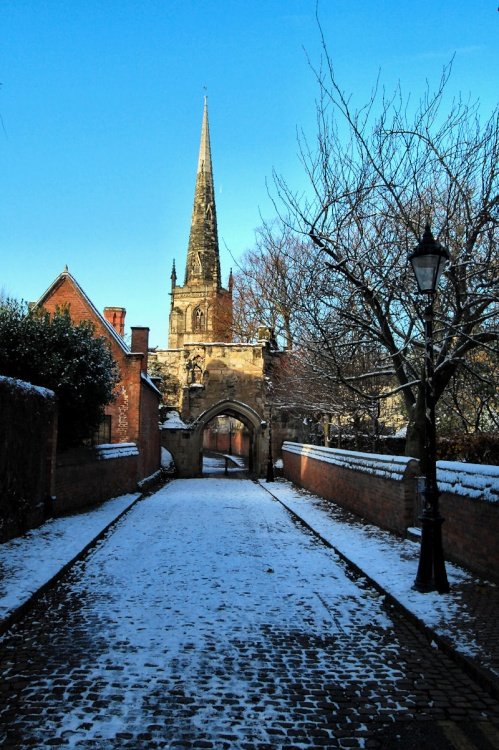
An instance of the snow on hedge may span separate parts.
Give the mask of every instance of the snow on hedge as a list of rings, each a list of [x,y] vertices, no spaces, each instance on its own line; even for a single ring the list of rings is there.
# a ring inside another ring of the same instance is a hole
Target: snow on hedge
[[[39,386],[37,386],[23,380],[18,379],[0,375],[0,380],[9,384],[16,389],[27,392],[35,392],[45,398],[54,398],[55,394],[52,390]]]
[[[499,503],[499,466],[485,465],[459,462],[437,461],[437,480],[440,491],[468,497],[475,499],[482,499],[488,502]]]
[[[292,453],[348,469],[398,481],[403,479],[410,464],[416,464],[415,459],[403,456],[394,456],[378,454],[371,454],[297,443],[286,441],[281,449],[285,452]]]

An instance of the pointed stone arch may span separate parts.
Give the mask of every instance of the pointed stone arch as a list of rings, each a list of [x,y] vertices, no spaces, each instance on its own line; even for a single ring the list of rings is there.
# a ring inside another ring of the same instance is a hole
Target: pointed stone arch
[[[242,422],[248,429],[250,433],[250,444],[249,467],[250,473],[257,476],[261,475],[264,463],[264,431],[267,426],[261,415],[249,405],[236,400],[224,399],[214,404],[201,414],[191,427],[194,439],[199,451],[197,471],[201,473],[202,469],[202,439],[204,429],[213,418],[222,415],[230,416]]]

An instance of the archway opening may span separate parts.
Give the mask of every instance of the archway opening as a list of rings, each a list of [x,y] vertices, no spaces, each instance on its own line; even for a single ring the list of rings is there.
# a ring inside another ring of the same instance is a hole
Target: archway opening
[[[242,423],[248,432],[248,441],[242,445],[248,446],[247,471],[252,476],[260,476],[263,460],[263,435],[267,425],[258,412],[249,405],[239,401],[228,399],[223,399],[213,405],[200,415],[192,427],[192,432],[197,448],[197,471],[198,475],[203,473],[202,467],[203,451],[203,434],[206,427],[217,417],[224,416]],[[247,447],[242,451],[243,457]]]
[[[223,413],[215,416],[206,424],[203,430],[202,449],[202,470],[203,476],[223,475],[228,476],[242,476],[252,469],[252,429],[241,416],[234,413]]]

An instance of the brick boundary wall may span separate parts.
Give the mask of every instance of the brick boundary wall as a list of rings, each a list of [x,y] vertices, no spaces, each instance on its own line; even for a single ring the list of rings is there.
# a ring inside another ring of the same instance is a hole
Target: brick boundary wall
[[[400,456],[372,455],[317,446],[285,442],[282,447],[283,473],[286,478],[328,500],[333,500],[342,507],[381,527],[405,536],[407,527],[413,523],[414,503],[419,465],[416,460]]]
[[[282,448],[284,477],[304,488],[383,528],[404,536],[408,527],[415,524],[414,509],[417,505],[417,482],[420,475],[419,461],[404,457],[359,453],[309,445],[285,442]],[[499,467],[475,464],[439,461],[437,465],[437,475],[440,492],[440,511],[445,520],[442,530],[445,557],[485,577],[499,582]]]
[[[57,516],[99,503],[110,498],[137,491],[138,467],[139,451],[134,443],[100,445],[93,449],[74,449],[57,455],[55,485],[55,499],[53,505],[53,513]]]
[[[437,478],[440,491],[440,511],[445,520],[442,529],[444,552],[447,558],[465,566],[479,574],[499,582],[499,466],[437,461]]]
[[[53,392],[18,379],[0,376],[0,544],[40,525],[45,519],[53,489],[53,478],[57,421],[57,403]]]

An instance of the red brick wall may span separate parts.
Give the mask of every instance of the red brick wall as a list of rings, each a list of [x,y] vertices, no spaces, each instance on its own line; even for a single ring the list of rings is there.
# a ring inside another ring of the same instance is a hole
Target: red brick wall
[[[43,523],[48,505],[48,500],[53,493],[53,485],[55,454],[55,445],[57,434],[57,409],[55,396],[52,392],[36,388],[20,380],[9,378],[0,378],[0,544]]]
[[[283,446],[284,476],[300,486],[335,503],[374,524],[405,536],[407,527],[415,524],[413,510],[416,500],[416,472],[412,469],[401,482],[345,468],[307,456],[286,451]],[[444,492],[440,496],[440,511],[445,520],[442,527],[444,553],[446,558],[464,566],[476,573],[492,580],[499,580],[499,503],[466,495]],[[480,466],[470,472],[480,479]]]
[[[105,337],[110,343],[112,355],[118,365],[121,379],[116,390],[117,399],[105,408],[105,413],[111,416],[111,442],[115,443],[128,442],[137,442],[139,438],[140,418],[139,406],[140,402],[140,374],[143,357],[139,354],[131,355],[125,353],[103,322],[95,314],[88,302],[75,287],[70,278],[65,276],[47,299],[43,301],[43,306],[49,313],[54,313],[57,307],[68,306],[71,318],[76,323],[82,320],[90,320],[95,326],[96,335]]]
[[[137,491],[138,455],[98,460],[94,451],[89,449],[75,449],[58,455],[56,469],[54,515],[60,515],[99,503],[110,498]]]
[[[413,505],[413,494],[415,490],[415,479],[411,476],[401,481],[397,481],[347,469],[306,456],[294,454],[283,450],[284,476],[296,484],[328,500],[332,500],[340,506],[381,527],[405,536],[407,527],[412,523]]]
[[[159,411],[158,396],[143,380],[142,384],[141,403],[141,422],[139,447],[140,451],[139,470],[139,480],[150,476],[160,469],[160,446]]]
[[[131,338],[131,351],[135,353],[142,353],[143,355],[141,362],[141,368],[142,372],[147,373],[148,361],[148,351],[149,329],[148,327],[132,327],[131,330],[132,335]]]
[[[442,527],[442,535],[445,556],[449,559],[464,565],[479,574],[492,579],[499,581],[499,504],[448,493],[443,493],[440,497],[440,511],[445,520]]]
[[[207,450],[229,454],[229,448],[234,455],[245,456],[249,456],[250,446],[249,435],[240,430],[234,431],[230,438],[227,432],[221,432],[217,433],[205,428],[203,435],[203,448]]]

